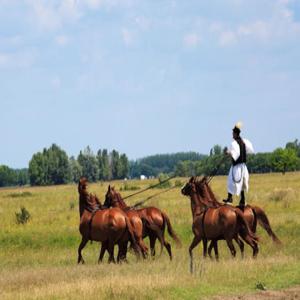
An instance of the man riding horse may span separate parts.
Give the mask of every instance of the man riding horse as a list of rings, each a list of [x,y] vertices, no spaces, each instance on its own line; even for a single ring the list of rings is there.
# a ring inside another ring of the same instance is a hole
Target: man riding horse
[[[247,158],[247,154],[251,154],[255,152],[254,151],[252,144],[248,139],[241,138],[240,134],[242,125],[239,121],[233,129],[233,140],[229,149],[225,148],[223,153],[232,157],[232,165],[229,172],[227,184],[228,191],[228,195],[227,199],[223,200],[226,204],[231,204],[233,195],[241,195],[240,199],[239,206],[243,207],[246,205],[245,196],[245,191],[248,191],[249,185],[249,173],[246,164]]]

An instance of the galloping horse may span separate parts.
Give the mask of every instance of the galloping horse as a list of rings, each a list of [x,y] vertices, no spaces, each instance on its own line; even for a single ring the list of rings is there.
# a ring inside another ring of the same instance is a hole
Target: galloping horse
[[[172,257],[171,245],[166,241],[164,235],[165,227],[167,224],[167,229],[169,234],[179,246],[181,243],[179,239],[175,233],[171,225],[169,218],[166,213],[163,212],[157,208],[153,207],[149,207],[138,209],[133,210],[128,207],[122,198],[119,192],[115,191],[114,187],[109,187],[107,192],[105,198],[104,206],[108,207],[112,206],[114,207],[118,207],[134,215],[138,215],[143,222],[143,238],[149,236],[150,242],[151,255],[154,256],[155,254],[155,243],[157,238],[161,244],[161,251],[164,245],[167,250],[171,261]]]
[[[192,229],[194,234],[194,238],[189,248],[190,260],[190,271],[193,272],[193,257],[192,250],[203,240],[205,252],[207,247],[207,240],[215,241],[221,238],[225,239],[232,255],[235,256],[236,252],[232,242],[232,240],[237,238],[239,233],[241,235],[242,239],[252,247],[253,251],[253,255],[255,258],[258,252],[257,239],[249,227],[241,211],[235,210],[231,207],[225,205],[218,207],[209,207],[207,199],[203,199],[196,189],[195,178],[192,177],[188,183],[182,188],[182,194],[190,197],[193,220]]]
[[[275,244],[281,244],[281,242],[273,231],[267,216],[263,209],[257,206],[246,205],[245,207],[236,206],[235,209],[241,210],[252,232],[256,234],[257,225],[257,221],[261,227],[265,229],[268,234],[272,239]],[[207,181],[206,176],[201,179],[203,180],[195,181],[197,191],[200,195],[208,201],[209,206],[218,207],[225,205],[219,202],[218,202],[212,190]],[[213,246],[214,248],[216,257],[218,252],[216,240],[210,244],[208,251],[209,256],[211,257],[211,252]],[[238,243],[241,249],[242,254],[243,256],[243,242],[239,239]]]
[[[82,236],[82,240],[78,249],[78,263],[84,262],[81,252],[89,240],[99,241],[106,244],[109,254],[109,262],[114,262],[114,245],[117,243],[121,249],[126,242],[126,246],[129,238],[132,241],[135,251],[138,252],[138,248],[135,239],[132,226],[127,216],[122,210],[117,208],[100,210],[101,204],[97,197],[87,192],[87,178],[83,177],[79,181],[78,185],[79,199],[79,203],[80,221],[79,230]]]

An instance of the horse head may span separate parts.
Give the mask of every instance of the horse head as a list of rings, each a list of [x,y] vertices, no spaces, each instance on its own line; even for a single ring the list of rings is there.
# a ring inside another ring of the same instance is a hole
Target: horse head
[[[115,191],[113,186],[112,188],[109,184],[108,189],[105,195],[105,197],[104,206],[108,208],[112,206],[114,198],[115,198]]]
[[[191,177],[189,181],[182,187],[181,192],[183,195],[187,196],[191,196],[192,194],[197,192],[195,182],[196,182],[196,178],[195,177]]]
[[[81,177],[78,184],[78,191],[80,195],[86,192],[87,192],[88,181],[86,177]]]
[[[111,187],[109,184],[108,190],[105,196],[105,200],[104,205],[106,207],[118,207],[122,209],[127,209],[128,207],[122,198],[120,193],[116,191],[114,187]]]

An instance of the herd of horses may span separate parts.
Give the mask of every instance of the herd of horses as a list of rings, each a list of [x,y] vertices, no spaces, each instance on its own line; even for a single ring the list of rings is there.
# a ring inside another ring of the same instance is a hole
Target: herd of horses
[[[177,244],[182,245],[173,229],[169,218],[166,213],[155,207],[148,207],[137,209],[127,206],[119,192],[109,185],[103,206],[97,196],[88,192],[88,180],[83,176],[78,183],[80,223],[79,229],[82,239],[78,249],[78,263],[83,263],[82,250],[89,240],[101,242],[101,247],[98,262],[102,261],[106,250],[109,254],[108,262],[115,262],[114,247],[118,244],[117,262],[125,262],[129,243],[137,257],[147,258],[149,250],[143,240],[148,236],[150,241],[150,255],[155,257],[155,244],[157,239],[160,243],[162,251],[165,246],[171,261],[172,259],[172,252],[170,243],[165,238],[165,228]],[[255,206],[236,207],[218,202],[212,190],[206,177],[199,179],[192,177],[181,190],[182,194],[190,198],[193,221],[192,228],[194,238],[189,248],[190,262],[190,271],[193,272],[193,255],[192,251],[202,240],[203,244],[203,256],[207,257],[207,253],[212,258],[212,250],[214,250],[216,261],[219,257],[218,248],[218,240],[225,240],[233,257],[237,254],[232,240],[237,242],[243,258],[244,252],[244,241],[253,249],[253,257],[257,256],[259,250],[258,245],[259,240],[256,234],[257,223],[261,225],[266,231],[275,243],[280,244],[280,241],[273,231],[267,216],[263,209]]]

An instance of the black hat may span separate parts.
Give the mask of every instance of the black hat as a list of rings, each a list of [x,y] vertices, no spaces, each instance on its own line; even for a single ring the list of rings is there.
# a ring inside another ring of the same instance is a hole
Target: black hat
[[[241,131],[242,124],[243,123],[240,122],[236,123],[236,124],[232,130],[233,130],[233,132],[237,133],[239,135]]]

